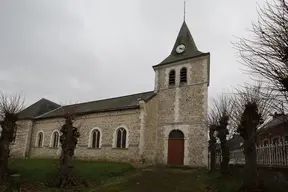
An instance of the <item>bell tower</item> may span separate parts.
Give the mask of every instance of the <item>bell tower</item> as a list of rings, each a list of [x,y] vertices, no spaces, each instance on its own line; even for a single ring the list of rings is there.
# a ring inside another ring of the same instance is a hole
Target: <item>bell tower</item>
[[[208,152],[208,130],[206,122],[208,102],[209,70],[210,62],[210,52],[206,53],[199,51],[187,25],[184,19],[174,45],[168,57],[158,64],[153,67],[155,74],[155,86],[154,91],[157,95],[158,121],[157,145],[159,150],[157,152],[156,158],[159,163],[170,164],[174,162],[182,162],[182,165],[199,166],[207,166],[208,162],[207,158]],[[183,160],[172,161],[171,159],[179,157],[182,155],[173,155],[173,151],[179,151],[181,147],[177,149],[171,144],[170,139],[171,133],[177,131],[183,133]]]
[[[168,68],[173,65],[178,67],[186,62],[187,63],[192,63],[187,61],[196,60],[204,57],[209,60],[208,61],[207,72],[207,77],[206,82],[207,80],[207,87],[209,84],[209,65],[210,53],[204,53],[198,50],[198,49],[191,34],[189,29],[185,21],[186,20],[184,20],[171,52],[170,55],[157,65],[153,66],[154,71],[156,72],[155,75],[155,92],[158,92],[160,89],[167,88],[167,82],[163,79],[160,80],[159,73],[160,72],[158,69]],[[193,71],[193,73],[198,73],[201,71]],[[177,85],[177,78],[175,84]]]

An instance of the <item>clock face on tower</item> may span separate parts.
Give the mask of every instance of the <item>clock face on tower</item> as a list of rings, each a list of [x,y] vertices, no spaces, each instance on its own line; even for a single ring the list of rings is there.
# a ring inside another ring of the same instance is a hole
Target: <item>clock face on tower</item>
[[[176,51],[178,54],[183,53],[185,49],[185,45],[183,44],[181,44],[176,47]]]

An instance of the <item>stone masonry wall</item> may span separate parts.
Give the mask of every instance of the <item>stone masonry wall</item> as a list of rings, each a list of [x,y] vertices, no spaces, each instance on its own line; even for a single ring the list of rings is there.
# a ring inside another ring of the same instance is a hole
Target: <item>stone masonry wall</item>
[[[79,130],[81,134],[75,153],[75,157],[81,159],[108,161],[119,161],[130,162],[134,164],[140,162],[139,151],[139,142],[140,138],[139,131],[140,127],[139,108],[134,110],[127,110],[101,113],[97,113],[80,117],[75,123],[75,125],[81,125]],[[40,120],[36,121],[32,137],[32,143],[33,143],[30,156],[33,158],[54,157],[59,157],[61,151],[60,147],[56,148],[51,148],[51,136],[54,130],[60,130],[60,128],[63,123],[63,119],[49,119],[47,120]],[[121,127],[125,128],[127,131],[127,148],[123,149],[119,149],[115,148],[116,144],[116,130]],[[100,143],[100,148],[98,149],[91,148],[91,131],[96,128],[101,132]],[[36,147],[36,141],[37,135],[41,130],[44,134],[44,146],[40,148]]]
[[[144,118],[145,120],[144,130],[143,139],[144,141],[143,152],[142,156],[145,164],[147,165],[151,165],[155,164],[155,160],[156,150],[155,151],[157,139],[156,134],[158,122],[157,105],[157,95],[154,97],[146,103],[145,104],[143,109],[145,114]]]
[[[168,143],[169,134],[172,130],[177,129],[181,130],[184,134],[184,165],[206,167],[208,163],[207,157],[208,149],[208,128],[205,120],[207,116],[208,73],[207,70],[209,62],[209,56],[207,57],[202,57],[172,64],[162,67],[157,70],[158,77],[156,82],[157,86],[157,98],[159,119],[157,133],[157,163],[165,164],[167,163]],[[172,68],[176,71],[176,86],[169,86],[168,83],[169,73]],[[180,85],[180,71],[182,67],[187,67],[187,84]]]
[[[27,151],[26,145],[27,146],[29,141],[28,138],[30,132],[32,127],[33,122],[30,120],[20,120],[22,121],[17,121],[17,126],[18,124],[16,135],[15,142],[11,144],[10,149],[11,149],[10,153],[11,157],[22,158],[26,157],[25,156],[25,152]]]

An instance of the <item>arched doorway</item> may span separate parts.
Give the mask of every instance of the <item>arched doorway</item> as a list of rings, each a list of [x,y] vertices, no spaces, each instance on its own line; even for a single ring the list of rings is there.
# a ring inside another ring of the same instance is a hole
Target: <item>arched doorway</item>
[[[169,135],[168,146],[168,164],[171,165],[183,165],[184,159],[184,135],[182,131],[178,130],[172,130]]]

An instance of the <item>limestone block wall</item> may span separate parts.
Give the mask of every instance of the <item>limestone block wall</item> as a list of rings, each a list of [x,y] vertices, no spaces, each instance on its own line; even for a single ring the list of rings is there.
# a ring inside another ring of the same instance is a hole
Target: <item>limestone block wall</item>
[[[144,125],[143,136],[142,138],[144,142],[143,149],[142,157],[145,164],[155,164],[156,150],[156,145],[157,139],[156,135],[158,123],[157,102],[157,95],[154,97],[146,103],[144,105],[142,109],[144,114]]]
[[[57,131],[60,135],[60,129],[63,123],[64,123],[64,119],[62,118],[54,118],[56,119],[39,120],[34,122],[34,124],[31,139],[30,154],[28,155],[32,158],[56,158],[60,156],[61,151],[60,146],[60,142],[58,142],[58,147],[53,149],[52,144],[52,133],[53,133]],[[43,134],[43,142],[41,147],[37,146],[38,135],[41,131]]]
[[[75,157],[81,159],[112,161],[122,161],[134,163],[140,161],[139,153],[140,127],[140,112],[139,108],[134,110],[126,110],[91,114],[80,117],[76,120],[75,125],[80,127],[79,130],[81,135],[75,152]],[[45,120],[39,120],[35,122],[32,140],[33,145],[31,149],[31,158],[54,157],[59,157],[61,151],[60,147],[56,148],[51,148],[51,136],[54,131],[59,131],[65,119],[49,119]],[[125,128],[127,132],[127,141],[126,148],[122,149],[116,148],[116,130],[121,127]],[[93,129],[97,129],[101,132],[100,139],[100,148],[91,148],[91,144],[92,138],[91,134]],[[39,148],[37,145],[37,135],[40,131],[44,133],[44,146]]]
[[[10,150],[11,150],[10,153],[11,157],[19,158],[23,158],[25,157],[25,153],[27,150],[26,146],[27,146],[29,141],[28,137],[30,132],[32,128],[33,122],[30,120],[20,120],[22,121],[17,121],[17,130],[16,135],[15,142],[11,143]]]
[[[206,122],[208,102],[208,78],[209,56],[171,64],[158,69],[157,70],[158,77],[155,83],[157,86],[157,103],[159,118],[157,133],[157,163],[167,164],[168,140],[169,133],[174,129],[180,129],[184,134],[185,139],[184,144],[185,148],[184,153],[184,165],[207,167],[208,163],[207,157],[208,153],[208,128]],[[176,73],[176,82],[175,86],[168,86],[169,73],[171,69],[174,69]],[[187,67],[187,83],[183,84],[180,84],[180,71],[182,67]]]

